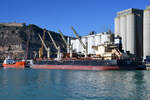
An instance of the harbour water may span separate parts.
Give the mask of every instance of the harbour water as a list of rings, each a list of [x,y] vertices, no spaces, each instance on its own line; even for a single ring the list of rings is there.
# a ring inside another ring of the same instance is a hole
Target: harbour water
[[[56,70],[24,69],[0,69],[0,100],[149,100],[150,98],[150,71],[78,71],[60,70]]]

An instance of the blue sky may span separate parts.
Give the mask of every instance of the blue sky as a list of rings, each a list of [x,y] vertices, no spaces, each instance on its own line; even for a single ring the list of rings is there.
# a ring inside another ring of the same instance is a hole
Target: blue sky
[[[145,9],[146,6],[150,4],[150,0],[0,0],[0,22],[16,22],[21,23],[19,22],[24,22],[27,24],[35,24],[39,26],[40,27],[57,32],[59,28],[66,35],[74,36],[74,35],[71,29],[72,25],[77,31],[80,35],[86,35],[90,32],[92,31],[101,32],[106,31],[110,29],[114,30],[114,19],[116,15],[116,12],[126,9],[130,8],[134,8]]]

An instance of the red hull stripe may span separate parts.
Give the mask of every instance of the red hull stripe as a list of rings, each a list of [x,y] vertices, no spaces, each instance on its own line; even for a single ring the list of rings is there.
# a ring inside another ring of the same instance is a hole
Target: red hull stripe
[[[4,64],[3,63],[3,67],[6,68],[25,68],[25,66],[23,65],[18,65],[20,66],[13,64],[8,64],[10,65]]]
[[[32,68],[37,69],[57,69],[72,70],[132,70],[136,69],[136,66],[125,67],[113,66],[84,66],[70,65],[33,65]]]

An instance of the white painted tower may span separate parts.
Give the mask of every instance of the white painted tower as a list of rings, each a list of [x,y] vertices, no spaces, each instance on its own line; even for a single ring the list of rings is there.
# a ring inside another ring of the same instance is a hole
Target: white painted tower
[[[120,37],[121,35],[122,41],[122,48],[126,53],[126,51],[130,51],[130,53],[134,54],[139,58],[141,58],[143,55],[143,23],[142,25],[143,21],[143,10],[138,9],[134,9],[132,8],[130,9],[126,9],[128,10],[121,11],[117,13],[117,17],[115,19],[115,36],[119,35]]]
[[[144,58],[146,58],[146,56],[150,56],[150,7],[149,5],[146,9],[145,11],[144,9],[144,26],[143,24],[144,28],[144,29],[143,33],[144,31],[143,39],[144,40],[143,43],[144,50],[143,48],[144,54]]]

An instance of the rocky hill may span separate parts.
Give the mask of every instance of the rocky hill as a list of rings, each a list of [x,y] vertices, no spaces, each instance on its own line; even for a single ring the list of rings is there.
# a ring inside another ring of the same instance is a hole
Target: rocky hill
[[[38,54],[39,48],[40,48],[42,44],[39,37],[38,38],[38,34],[43,35],[43,29],[33,24],[20,26],[16,25],[16,27],[13,23],[12,27],[9,23],[9,25],[4,24],[0,24],[0,59],[4,59],[6,56],[10,55],[14,57],[14,58],[18,58],[25,57],[27,49],[28,47],[28,58],[33,58],[36,53],[38,58]],[[60,35],[61,34],[59,34],[55,32],[49,31],[54,39],[57,45],[59,45],[61,47],[61,51],[66,51],[66,46]],[[50,48],[51,52],[54,56],[56,52],[56,50],[52,42],[47,33],[45,35],[45,42],[48,48],[49,46]],[[46,56],[46,52],[44,52],[45,57]]]

